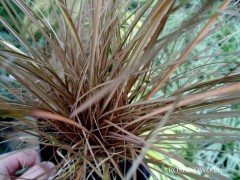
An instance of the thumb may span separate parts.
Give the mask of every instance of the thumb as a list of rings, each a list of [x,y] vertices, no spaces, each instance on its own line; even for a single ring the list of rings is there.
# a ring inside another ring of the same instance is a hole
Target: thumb
[[[40,180],[44,180],[53,179],[50,177],[53,177],[55,173],[54,165],[55,166],[52,162],[43,162],[40,164],[34,165],[34,166],[30,168],[27,172],[21,175],[17,180],[21,180],[25,179],[24,180],[28,179],[32,180],[35,179]]]

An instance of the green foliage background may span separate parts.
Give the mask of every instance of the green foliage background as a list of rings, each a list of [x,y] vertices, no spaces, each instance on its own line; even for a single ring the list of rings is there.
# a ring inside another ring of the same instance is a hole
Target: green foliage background
[[[236,180],[240,178],[239,172],[240,170],[240,153],[230,153],[239,151],[240,147],[240,142],[228,143],[221,143],[221,141],[218,143],[206,143],[202,142],[196,143],[192,143],[190,138],[188,146],[186,144],[186,151],[179,152],[187,159],[197,164],[207,167],[212,168],[212,161],[224,169],[219,173],[221,173],[228,177]],[[226,43],[218,43],[216,47],[218,52],[226,53],[240,50],[240,35],[230,36],[232,34],[240,29],[240,24],[235,22],[239,21],[239,17],[235,17],[229,20],[232,21],[232,25],[225,28],[209,37],[203,42],[199,44],[192,54],[197,54],[204,49],[209,46],[210,43],[229,36],[230,40]],[[185,69],[193,69],[202,66],[201,70],[203,75],[199,77],[198,81],[204,81],[212,79],[212,77],[208,75],[204,76],[204,71],[213,71],[213,77],[216,77],[214,66],[216,65],[211,66],[211,68],[203,66],[205,61],[195,63],[194,61],[190,61],[185,64]],[[183,79],[178,79],[178,77],[184,70],[183,66],[174,73],[177,80],[165,86],[165,92],[160,92],[156,94],[156,97],[161,96],[161,94],[170,94],[180,87],[185,83]],[[224,118],[218,119],[218,122],[227,126],[232,127],[240,127],[240,118],[235,117],[233,118]],[[231,64],[227,61],[232,59],[230,55],[225,61],[226,64],[223,69],[221,73],[227,74],[239,68],[240,58],[236,64]],[[16,39],[8,32],[7,32],[5,28],[0,25],[0,37],[14,44],[18,47]],[[180,14],[177,14],[176,17],[171,17],[169,21],[167,27],[170,29],[165,29],[165,32],[175,28],[178,24],[177,24],[176,20]],[[197,4],[193,3],[188,4],[188,9],[181,15],[188,17],[188,13],[191,14]],[[129,9],[129,13],[133,12],[133,11],[142,1],[134,0]],[[0,15],[4,17],[9,20],[9,24],[11,25],[11,21],[6,12],[2,6],[0,6]],[[236,110],[240,110],[240,103],[234,105],[225,107],[227,109]],[[187,131],[186,128],[176,127],[178,128],[173,128],[173,132],[179,132],[183,133]],[[14,86],[18,85],[4,72],[0,71],[0,75],[4,76],[10,80]],[[210,61],[217,63],[224,61],[218,57]],[[206,53],[206,56],[210,55],[216,52],[211,48],[211,51]],[[44,40],[38,37],[39,43],[44,43]],[[204,151],[205,148],[220,151]],[[223,131],[227,131],[227,129],[215,129],[220,132]],[[235,172],[231,171],[228,171],[228,169],[235,169]],[[23,14],[19,11],[20,16],[24,18]],[[193,151],[190,149],[199,149],[199,151]],[[2,89],[0,89],[0,93],[4,93]],[[15,5],[15,10],[18,11],[18,9]],[[161,62],[156,61],[157,64]],[[13,98],[10,95],[9,98]],[[173,165],[176,162],[172,162]],[[161,168],[160,166],[155,168]],[[193,141],[197,140],[192,139]],[[180,21],[177,23],[181,23]]]

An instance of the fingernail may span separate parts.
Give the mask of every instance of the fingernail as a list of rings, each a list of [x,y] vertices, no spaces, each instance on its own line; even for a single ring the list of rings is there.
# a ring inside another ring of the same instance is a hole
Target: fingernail
[[[54,167],[55,166],[52,162],[46,161],[42,163],[45,167],[49,168],[49,169]]]

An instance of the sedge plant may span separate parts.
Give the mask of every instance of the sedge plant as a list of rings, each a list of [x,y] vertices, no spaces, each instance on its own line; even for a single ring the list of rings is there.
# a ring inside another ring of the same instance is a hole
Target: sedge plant
[[[239,17],[239,1],[224,0],[220,1],[160,0],[139,1],[132,7],[132,1],[118,0],[51,0],[47,1],[21,0],[0,0],[1,5],[7,15],[7,19],[0,15],[1,26],[15,38],[14,42],[9,41],[2,36],[0,40],[0,61],[1,69],[7,76],[1,75],[0,116],[16,118],[16,121],[1,121],[1,126],[14,128],[15,131],[23,132],[22,137],[9,137],[9,141],[27,142],[34,146],[41,144],[45,147],[52,147],[56,150],[52,155],[56,160],[56,179],[138,179],[137,172],[142,173],[143,177],[147,178],[140,166],[147,170],[152,179],[226,179],[227,177],[220,172],[208,170],[203,172],[175,171],[174,168],[204,168],[204,162],[221,169],[216,162],[191,156],[196,151],[231,153],[239,154],[239,149],[222,150],[197,145],[207,143],[228,143],[239,141],[239,128],[221,123],[220,118],[238,117],[240,114],[238,106],[240,93],[239,54],[238,47],[226,50],[226,45],[239,35],[239,29],[235,28]],[[226,171],[237,173],[237,169],[226,169]],[[200,167],[198,161],[203,162]],[[226,30],[231,29],[230,33]]]

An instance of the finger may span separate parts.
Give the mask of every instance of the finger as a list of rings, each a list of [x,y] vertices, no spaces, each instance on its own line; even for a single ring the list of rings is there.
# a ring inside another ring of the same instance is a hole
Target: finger
[[[8,170],[5,170],[4,168],[0,170],[0,180],[11,180],[11,178],[7,171]]]
[[[54,176],[55,172],[54,166],[56,166],[51,162],[43,162],[43,163],[36,165],[35,165],[31,168],[25,173],[18,178],[17,180],[29,179],[33,179],[44,180],[50,179],[50,177]]]
[[[32,149],[27,149],[29,150],[22,150],[18,152],[16,151],[2,155],[0,158],[0,173],[7,173],[10,175],[14,175],[17,170],[24,168],[33,166],[40,163],[40,158],[39,154],[36,150]]]

